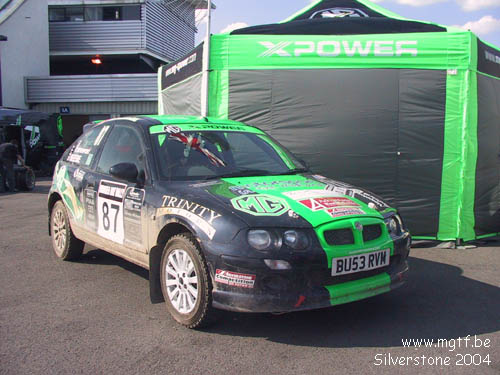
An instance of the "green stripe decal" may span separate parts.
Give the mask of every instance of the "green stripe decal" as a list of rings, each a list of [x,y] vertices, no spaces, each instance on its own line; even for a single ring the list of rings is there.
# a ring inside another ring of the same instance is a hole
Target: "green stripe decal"
[[[331,305],[335,305],[342,304],[359,300],[369,297],[388,292],[390,291],[390,276],[386,273],[382,273],[382,274],[367,278],[324,287],[329,291]]]
[[[265,134],[260,130],[253,127],[241,125],[225,124],[213,124],[209,123],[203,124],[176,124],[175,122],[171,125],[155,125],[150,127],[149,130],[150,134],[164,134],[168,132],[168,126],[173,126],[177,127],[182,131],[212,131],[235,132],[242,132],[258,134]]]

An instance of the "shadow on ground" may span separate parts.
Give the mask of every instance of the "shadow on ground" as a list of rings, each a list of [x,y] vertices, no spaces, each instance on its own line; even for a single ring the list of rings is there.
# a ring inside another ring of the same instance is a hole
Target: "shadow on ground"
[[[329,347],[395,347],[402,346],[401,340],[409,338],[442,339],[449,339],[466,336],[492,333],[500,330],[500,288],[464,277],[460,268],[437,262],[415,258],[410,258],[411,273],[407,285],[397,290],[365,300],[331,308],[311,311],[292,313],[281,315],[236,313],[221,311],[218,323],[204,331],[212,334],[265,338],[271,341],[302,346]],[[85,255],[81,262],[92,264],[115,264],[143,278],[148,280],[148,271],[100,250],[93,250]]]

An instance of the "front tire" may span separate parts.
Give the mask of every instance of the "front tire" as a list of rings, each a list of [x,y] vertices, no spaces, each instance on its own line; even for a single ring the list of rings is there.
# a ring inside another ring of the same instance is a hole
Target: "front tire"
[[[52,239],[53,249],[57,257],[66,261],[79,259],[82,254],[84,246],[84,242],[75,237],[71,229],[68,215],[65,207],[62,201],[58,200],[55,204],[52,210],[50,220],[50,224]]]
[[[202,328],[213,322],[215,317],[215,312],[212,306],[212,285],[210,275],[199,245],[193,236],[187,232],[172,237],[167,243],[163,252],[161,262],[161,272],[160,276],[163,295],[166,303],[167,309],[177,322],[189,328]]]

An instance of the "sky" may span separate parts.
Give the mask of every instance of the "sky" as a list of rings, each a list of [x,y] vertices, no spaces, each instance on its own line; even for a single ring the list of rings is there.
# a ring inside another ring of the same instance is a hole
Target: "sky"
[[[483,40],[500,47],[500,0],[371,0],[383,7],[410,19],[429,21],[443,25],[462,27],[473,31]],[[314,1],[308,0],[213,0],[217,9],[212,12],[212,34],[248,26],[278,22],[283,20]],[[199,21],[198,28],[197,43],[205,36],[206,23]]]

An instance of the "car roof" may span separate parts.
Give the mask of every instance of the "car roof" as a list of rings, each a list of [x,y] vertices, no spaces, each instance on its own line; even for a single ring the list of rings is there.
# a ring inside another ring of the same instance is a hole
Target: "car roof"
[[[128,121],[147,129],[152,126],[159,125],[195,125],[210,127],[211,124],[215,127],[220,126],[237,126],[241,132],[243,131],[263,133],[262,130],[250,125],[236,121],[211,117],[210,117],[175,115],[142,115],[138,116],[135,116],[119,118],[114,118],[107,120],[96,122],[93,123],[96,125],[102,125],[108,122],[115,121]]]

